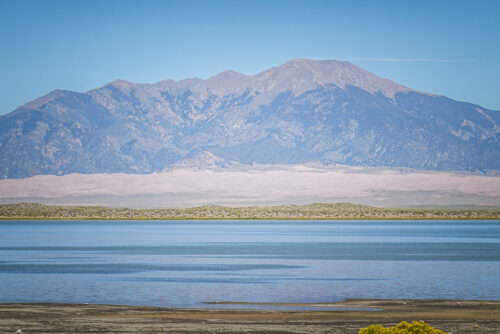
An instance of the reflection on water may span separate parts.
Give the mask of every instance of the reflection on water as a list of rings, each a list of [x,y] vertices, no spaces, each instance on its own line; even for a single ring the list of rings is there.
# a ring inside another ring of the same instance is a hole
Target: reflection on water
[[[222,300],[257,302],[329,302],[349,298],[500,299],[500,221],[444,221],[434,222],[416,221],[402,222],[380,221],[309,221],[305,222],[275,221],[221,221],[217,222],[197,221],[160,222],[156,221],[91,221],[37,222],[0,222],[0,302],[31,302],[40,301],[102,303],[191,307],[216,307],[202,302]]]

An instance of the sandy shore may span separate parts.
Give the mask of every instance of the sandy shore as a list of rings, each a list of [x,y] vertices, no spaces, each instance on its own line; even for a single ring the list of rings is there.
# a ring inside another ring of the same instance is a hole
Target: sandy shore
[[[12,303],[0,304],[0,333],[15,333],[19,328],[24,333],[254,333],[357,333],[359,329],[373,323],[380,323],[387,326],[393,325],[403,320],[422,320],[449,333],[500,333],[500,301],[463,301],[459,302],[442,300],[349,300],[344,302],[323,304],[292,304],[280,303],[260,304],[276,306],[340,307],[368,309],[363,311],[343,310],[291,311],[283,310],[205,309],[176,309],[152,307],[70,304],[34,303]],[[244,303],[233,303],[238,307],[242,307]]]

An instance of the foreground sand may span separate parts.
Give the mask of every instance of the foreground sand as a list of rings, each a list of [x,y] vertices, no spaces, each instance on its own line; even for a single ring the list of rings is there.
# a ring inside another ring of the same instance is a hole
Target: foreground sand
[[[403,320],[422,320],[449,333],[500,333],[500,301],[455,301],[435,300],[431,301],[415,300],[349,300],[344,302],[324,304],[267,304],[274,306],[325,306],[376,309],[381,311],[293,311],[275,310],[269,311],[229,309],[174,309],[151,307],[36,303],[22,304],[18,303],[0,304],[0,333],[15,333],[19,328],[24,333],[254,333],[357,333],[359,329],[373,323],[381,323],[387,326],[393,325]]]

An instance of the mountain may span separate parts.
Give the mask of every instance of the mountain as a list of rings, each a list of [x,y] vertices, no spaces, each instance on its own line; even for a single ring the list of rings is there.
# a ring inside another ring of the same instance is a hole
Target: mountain
[[[177,167],[200,167],[264,164],[300,164],[310,162],[359,166],[400,167],[437,170],[482,171],[500,171],[500,112],[489,110],[473,104],[455,101],[446,97],[416,91],[375,75],[345,61],[294,59],[280,66],[249,76],[227,70],[206,80],[195,78],[178,81],[167,80],[151,84],[137,84],[119,80],[85,93],[57,90],[24,105],[0,118],[0,178],[23,178],[39,174],[100,173],[150,173]]]

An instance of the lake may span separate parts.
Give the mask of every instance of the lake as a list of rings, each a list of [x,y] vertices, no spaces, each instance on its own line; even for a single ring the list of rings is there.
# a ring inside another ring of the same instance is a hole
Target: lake
[[[0,302],[55,302],[148,305],[175,307],[212,307],[203,302],[224,301],[267,302],[332,302],[348,298],[389,299],[479,299],[500,300],[500,221],[1,221],[0,226]]]

